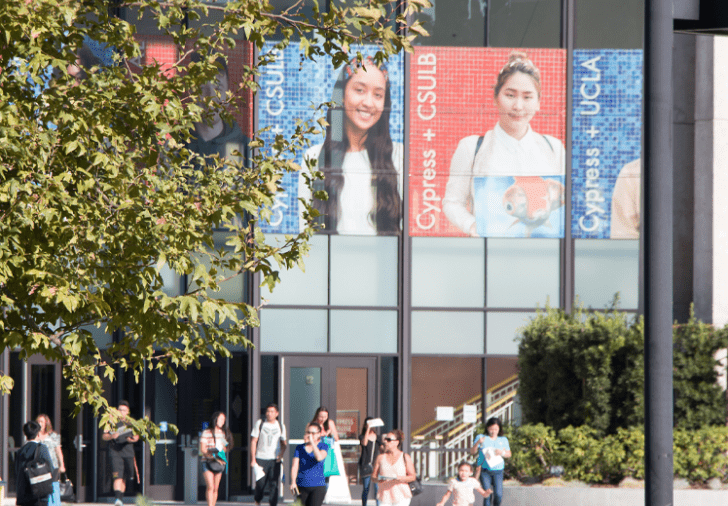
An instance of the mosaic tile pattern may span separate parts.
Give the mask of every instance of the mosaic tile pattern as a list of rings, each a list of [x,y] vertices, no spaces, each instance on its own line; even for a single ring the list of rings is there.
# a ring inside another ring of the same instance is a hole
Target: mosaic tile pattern
[[[573,238],[610,238],[613,218],[613,196],[616,182],[622,168],[627,164],[641,158],[641,117],[643,78],[642,74],[643,54],[641,50],[605,50],[578,50],[574,52],[572,156],[572,212],[571,229]],[[627,177],[626,170],[622,177],[639,178],[639,171],[630,173]],[[639,184],[631,184],[632,189],[639,188]],[[639,199],[639,195],[632,195],[632,199]]]
[[[299,50],[296,46],[287,48],[278,55],[276,63],[262,69],[258,99],[259,128],[272,127],[262,137],[268,147],[273,141],[277,133],[287,138],[294,132],[297,121],[316,119],[325,116],[325,111],[316,111],[317,105],[331,100],[333,87],[342,69],[336,69],[323,57],[319,63],[303,59]],[[277,196],[269,224],[262,224],[261,228],[266,233],[299,233],[298,173],[285,175],[282,182],[283,192]],[[390,135],[393,142],[403,142],[404,104],[404,56],[395,54],[386,65],[390,87],[392,107],[390,113]],[[352,48],[352,58],[359,50],[364,57],[374,54],[376,48],[362,46]],[[312,145],[321,144],[324,139],[324,134],[310,139]],[[267,44],[260,53],[265,54],[273,50],[273,44]],[[296,161],[303,164],[303,152]]]
[[[130,61],[131,68],[133,69],[157,63],[162,66],[163,71],[172,72],[166,69],[176,63],[179,56],[178,50],[170,36],[158,35],[136,35],[135,38],[141,46],[141,56]],[[229,87],[230,91],[237,90],[242,78],[242,67],[252,65],[252,44],[247,42],[239,42],[234,49],[225,51],[228,61],[228,69]],[[253,94],[249,91],[238,92],[238,102],[239,108],[233,112],[233,116],[245,135],[252,138],[253,130]]]
[[[494,89],[497,77],[513,48],[496,48],[415,47],[410,66],[410,158],[409,162],[410,180],[410,214],[409,233],[414,236],[465,236],[463,232],[449,222],[442,211],[441,201],[449,178],[451,160],[459,141],[466,136],[484,134],[495,126],[499,118],[494,99]],[[566,51],[559,49],[518,49],[526,53],[540,71],[542,84],[540,109],[529,123],[535,132],[552,136],[561,141],[565,142],[566,80]]]

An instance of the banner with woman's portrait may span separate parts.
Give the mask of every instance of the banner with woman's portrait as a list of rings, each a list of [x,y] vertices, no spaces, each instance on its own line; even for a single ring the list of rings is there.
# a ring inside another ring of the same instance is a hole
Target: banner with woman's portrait
[[[566,52],[560,49],[533,49],[416,47],[410,67],[409,233],[413,236],[535,237],[564,237],[565,172]]]
[[[602,50],[574,50],[573,74],[572,157],[572,212],[571,229],[573,238],[638,239],[640,227],[640,195],[643,61],[642,50]]]
[[[236,107],[231,112],[233,117],[231,122],[223,121],[218,114],[208,122],[196,122],[188,148],[203,156],[217,155],[231,159],[238,159],[237,152],[243,157],[247,157],[248,145],[253,129],[253,95],[249,89],[240,89],[239,85],[242,81],[244,67],[252,65],[252,43],[239,42],[235,48],[227,49],[220,53],[217,59],[218,66],[220,70],[216,78],[203,86],[202,96],[212,96],[217,92],[224,96],[229,92],[234,94]],[[174,67],[180,63],[181,53],[171,36],[155,35],[137,35],[136,39],[140,46],[141,55],[129,61],[129,67],[135,72],[140,72],[145,66],[158,65],[161,71],[170,77],[174,75]],[[187,64],[200,57],[193,52],[182,64]]]
[[[348,63],[335,70],[326,57],[314,62],[303,58],[298,47],[289,47],[280,52],[268,43],[261,54],[275,53],[275,62],[261,68],[260,89],[258,96],[259,129],[270,127],[262,136],[268,150],[277,134],[289,138],[294,133],[297,121],[325,118],[327,125],[319,136],[311,139],[311,146],[295,159],[304,169],[309,171],[307,161],[313,169],[324,173],[324,179],[314,182],[314,190],[325,190],[329,196],[327,201],[315,200],[314,205],[321,213],[324,232],[351,235],[378,235],[399,233],[402,228],[402,189],[404,156],[403,139],[403,55],[394,55],[383,65],[377,65],[372,57],[377,49],[372,47],[354,47]],[[312,194],[301,173],[289,173],[282,179],[282,189],[272,206],[270,222],[260,224],[265,233],[298,233],[302,226],[300,198],[310,199]],[[331,101],[334,106],[318,112],[316,106]],[[357,51],[363,55],[363,62],[356,61]]]

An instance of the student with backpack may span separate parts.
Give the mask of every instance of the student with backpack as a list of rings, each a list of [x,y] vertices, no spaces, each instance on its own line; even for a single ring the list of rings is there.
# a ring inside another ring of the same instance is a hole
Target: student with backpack
[[[256,479],[254,500],[257,506],[260,506],[265,490],[270,488],[269,497],[269,506],[276,506],[278,501],[282,459],[287,446],[286,439],[287,439],[285,427],[278,419],[279,411],[276,404],[271,403],[266,406],[265,415],[265,420],[261,419],[256,424],[251,434],[251,467],[259,473],[261,468],[263,474],[260,479]]]
[[[41,443],[39,435],[41,430],[40,425],[34,421],[29,421],[22,427],[27,441],[16,454],[15,459],[16,483],[16,505],[21,506],[46,506],[53,489],[53,484],[51,461],[51,456],[47,447]],[[49,475],[37,475],[34,470],[42,469],[45,463]],[[31,476],[34,481],[31,485]]]

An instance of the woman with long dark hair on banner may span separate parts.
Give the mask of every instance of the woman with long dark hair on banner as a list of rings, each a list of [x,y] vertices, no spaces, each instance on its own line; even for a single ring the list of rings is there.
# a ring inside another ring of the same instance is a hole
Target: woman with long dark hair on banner
[[[544,179],[543,176],[563,176],[565,172],[565,148],[558,138],[533,132],[529,122],[540,109],[541,91],[541,73],[524,52],[513,51],[497,76],[493,93],[500,121],[483,136],[473,135],[463,138],[459,143],[452,157],[448,182],[443,200],[443,211],[451,223],[468,235],[476,237],[484,235],[482,222],[483,216],[477,216],[477,207],[485,208],[497,199],[497,207],[505,212],[509,222],[507,229],[519,223],[526,225],[522,236],[528,237],[533,230],[547,222],[552,211],[564,204],[564,185],[555,179]],[[501,176],[515,178],[494,199],[495,192],[478,194],[476,182],[490,176]],[[488,199],[492,202],[478,202],[478,197]]]
[[[361,64],[354,58],[342,69],[334,86],[331,101],[336,105],[328,110],[326,133],[324,143],[310,148],[304,157],[313,163],[312,168],[324,172],[324,181],[314,182],[314,189],[327,191],[328,201],[314,200],[314,206],[322,213],[325,230],[341,234],[371,235],[400,232],[402,224],[402,181],[403,147],[401,143],[393,143],[390,134],[391,93],[388,73],[385,65],[377,66],[371,57],[365,56]],[[310,199],[311,192],[300,177],[299,197]]]

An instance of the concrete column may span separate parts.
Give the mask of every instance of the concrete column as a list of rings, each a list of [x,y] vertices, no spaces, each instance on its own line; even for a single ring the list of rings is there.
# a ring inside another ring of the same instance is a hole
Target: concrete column
[[[728,321],[728,95],[725,91],[725,86],[728,81],[728,37],[698,36],[696,40],[695,154],[695,224],[693,254],[694,283],[693,288],[696,315],[704,321],[723,327]]]

